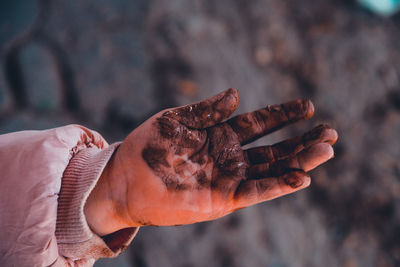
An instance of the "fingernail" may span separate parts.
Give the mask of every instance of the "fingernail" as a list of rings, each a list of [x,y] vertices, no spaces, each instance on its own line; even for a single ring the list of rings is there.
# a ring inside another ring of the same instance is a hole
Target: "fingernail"
[[[326,128],[324,132],[325,136],[324,137],[325,142],[330,143],[328,144],[332,145],[336,143],[338,139],[338,135],[337,131],[331,128]]]
[[[224,102],[223,104],[223,108],[231,110],[231,109],[235,110],[237,108],[239,101],[239,95],[237,90],[233,88],[229,88],[229,89],[225,91],[224,99],[225,97],[226,99],[226,100],[220,102]]]
[[[292,174],[287,174],[285,178],[284,176],[284,182],[288,185],[293,188],[297,188],[303,185],[304,182],[303,177],[295,173],[290,173]]]
[[[303,118],[307,118],[308,119],[312,117],[314,113],[314,106],[310,100],[306,99],[298,99],[300,100],[296,100],[282,104],[279,108],[283,107],[289,120],[294,120],[292,119],[298,120]]]
[[[306,108],[306,118],[310,118],[313,117],[315,109],[313,104],[310,100],[304,99],[306,100],[303,100],[304,105]]]

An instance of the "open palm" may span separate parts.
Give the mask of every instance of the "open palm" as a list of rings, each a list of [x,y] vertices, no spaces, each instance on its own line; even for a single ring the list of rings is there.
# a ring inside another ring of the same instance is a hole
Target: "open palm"
[[[283,141],[274,145],[251,148],[244,150],[242,146],[262,136],[299,120],[309,118],[313,115],[314,108],[310,100],[298,100],[279,105],[270,106],[226,120],[237,107],[239,99],[237,91],[232,88],[209,99],[193,104],[160,112],[152,117],[132,132],[121,145],[115,156],[118,174],[123,176],[127,185],[127,210],[135,225],[168,225],[185,224],[215,219],[239,209],[293,192],[306,187],[310,184],[310,178],[306,172],[325,162],[333,156],[332,144],[336,142],[337,132],[325,125],[320,125],[304,135]]]

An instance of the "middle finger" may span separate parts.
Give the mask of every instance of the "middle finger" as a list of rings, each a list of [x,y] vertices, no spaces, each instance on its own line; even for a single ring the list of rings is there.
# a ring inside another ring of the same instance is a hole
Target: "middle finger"
[[[312,118],[314,111],[314,106],[310,100],[297,100],[278,105],[267,106],[266,108],[257,110],[253,112],[242,114],[230,119],[226,122],[230,125],[237,135],[242,145],[249,143],[262,136],[279,129],[287,125],[303,119]]]

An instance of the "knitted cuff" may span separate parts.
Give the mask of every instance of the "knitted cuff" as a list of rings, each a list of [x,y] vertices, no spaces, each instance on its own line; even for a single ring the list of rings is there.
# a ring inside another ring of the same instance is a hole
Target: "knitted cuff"
[[[68,258],[75,259],[92,258],[97,259],[101,257],[114,257],[118,255],[129,245],[136,234],[139,228],[129,228],[118,231],[102,238],[91,231],[85,218],[84,211],[84,205],[90,193],[95,186],[110,158],[120,143],[116,143],[102,150],[96,147],[85,148],[77,153],[70,161],[63,175],[61,189],[59,196],[58,203],[56,230],[56,236],[60,254]]]

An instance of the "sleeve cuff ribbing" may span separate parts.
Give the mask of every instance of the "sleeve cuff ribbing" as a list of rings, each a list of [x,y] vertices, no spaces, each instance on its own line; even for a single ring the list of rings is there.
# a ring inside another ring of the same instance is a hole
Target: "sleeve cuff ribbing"
[[[56,232],[57,241],[60,254],[67,258],[76,259],[92,258],[97,259],[103,257],[114,257],[118,255],[129,245],[136,234],[139,228],[129,228],[118,231],[109,235],[104,239],[92,232],[87,223],[84,213],[84,205],[90,193],[95,186],[110,158],[120,143],[116,143],[102,150],[96,147],[92,147],[86,148],[78,152],[71,160],[63,174],[61,190],[59,195],[57,215]]]

